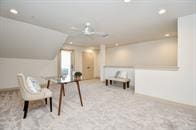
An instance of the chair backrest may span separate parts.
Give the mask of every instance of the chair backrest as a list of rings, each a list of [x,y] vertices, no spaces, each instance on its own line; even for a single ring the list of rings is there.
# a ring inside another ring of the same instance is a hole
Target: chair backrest
[[[17,78],[21,93],[23,99],[26,99],[27,95],[31,93],[31,91],[30,91],[28,86],[27,85],[24,74],[20,73],[18,75],[17,73]]]

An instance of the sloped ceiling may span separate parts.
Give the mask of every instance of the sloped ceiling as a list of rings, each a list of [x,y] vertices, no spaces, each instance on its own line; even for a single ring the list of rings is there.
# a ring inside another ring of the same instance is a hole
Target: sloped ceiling
[[[74,43],[72,44],[77,44],[86,46],[99,45],[100,43],[109,44],[116,44],[114,43],[124,44],[160,39],[164,38],[164,34],[169,33],[174,37],[177,33],[177,17],[188,15],[196,12],[196,0],[133,0],[129,3],[124,3],[123,0],[0,0],[0,16],[6,17],[25,22],[45,27],[59,31],[69,35],[75,35],[69,30],[73,26],[81,29],[83,24],[86,22],[90,22],[97,32],[98,31],[109,33],[109,37],[104,39],[100,38],[91,38],[79,36],[74,36],[68,39]],[[16,15],[11,14],[8,10],[12,8],[17,9],[19,13]],[[158,15],[158,11],[161,9],[166,9],[167,13],[163,15]]]
[[[133,0],[129,3],[124,3],[123,0],[0,0],[0,25],[0,57],[11,58],[21,58],[44,59],[52,59],[55,57],[56,53],[66,40],[66,42],[72,41],[73,45],[92,46],[97,46],[100,44],[114,45],[115,43],[122,44],[127,44],[145,41],[155,40],[164,38],[164,34],[169,33],[173,36],[176,36],[177,32],[177,19],[178,17],[196,13],[196,0]],[[67,38],[67,35],[74,35],[70,28],[73,26],[82,29],[85,22],[90,22],[96,31],[109,33],[109,37],[103,39],[94,37],[93,38],[77,36],[74,36]],[[163,15],[158,15],[158,10],[165,8],[168,12]],[[16,9],[19,13],[15,15],[9,12],[10,9]]]
[[[62,33],[52,30],[38,26],[17,21],[9,19],[2,17],[0,17],[0,57],[7,58],[19,58],[40,59],[53,59],[56,55],[58,50],[62,47],[67,36],[63,33]]]

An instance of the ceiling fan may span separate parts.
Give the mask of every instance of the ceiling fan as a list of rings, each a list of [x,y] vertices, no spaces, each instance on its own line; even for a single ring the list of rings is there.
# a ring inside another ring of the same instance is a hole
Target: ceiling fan
[[[78,31],[80,35],[91,36],[99,36],[104,38],[110,35],[103,32],[98,32],[94,31],[94,30],[89,22],[87,22],[84,24],[84,28],[81,30],[75,27],[71,27],[71,30],[76,31]]]

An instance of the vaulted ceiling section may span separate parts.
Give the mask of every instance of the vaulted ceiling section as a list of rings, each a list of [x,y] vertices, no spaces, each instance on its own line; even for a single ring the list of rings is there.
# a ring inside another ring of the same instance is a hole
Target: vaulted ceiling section
[[[127,44],[152,40],[162,39],[167,32],[172,36],[177,36],[177,19],[178,17],[196,13],[196,0],[132,0],[128,3],[124,3],[123,0],[49,0],[0,0],[0,23],[0,57],[16,57],[30,58],[49,59],[53,58],[57,50],[62,46],[64,42],[68,43],[71,42],[75,45],[89,46],[93,46],[101,44],[114,45],[115,43],[122,44]],[[108,33],[109,37],[103,38],[97,37],[79,36],[71,28],[83,29],[85,22],[90,22],[92,26],[96,31]],[[157,12],[161,9],[165,9],[166,13],[160,16]],[[19,14],[14,14],[10,13],[10,9],[16,9]],[[67,34],[69,36],[65,42]],[[23,22],[16,22],[21,21]]]

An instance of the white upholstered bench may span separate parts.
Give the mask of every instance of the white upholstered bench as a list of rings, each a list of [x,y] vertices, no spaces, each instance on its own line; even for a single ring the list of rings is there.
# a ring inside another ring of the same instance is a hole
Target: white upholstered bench
[[[110,77],[106,78],[106,82],[105,83],[107,87],[108,85],[108,83],[109,81],[111,86],[112,84],[112,82],[115,81],[122,82],[123,84],[123,89],[126,89],[126,87],[129,88],[130,80],[128,77],[128,73],[126,72],[121,71],[117,71],[115,76],[114,77]]]

